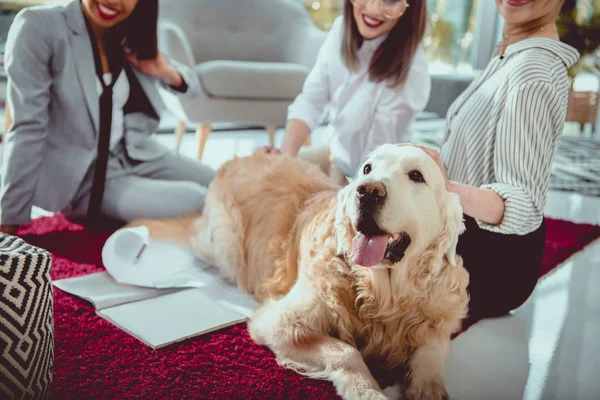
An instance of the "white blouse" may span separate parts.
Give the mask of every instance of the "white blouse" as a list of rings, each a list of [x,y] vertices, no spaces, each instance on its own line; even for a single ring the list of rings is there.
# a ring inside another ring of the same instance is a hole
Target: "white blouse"
[[[124,111],[123,109],[128,100],[130,92],[130,87],[126,72],[122,70],[113,88],[113,104],[111,130],[110,143],[110,149],[114,149],[120,142],[124,135]],[[103,77],[106,85],[112,82],[112,73],[105,73]],[[102,94],[102,84],[97,80],[98,97]]]
[[[365,41],[358,52],[359,65],[357,71],[351,71],[345,66],[341,53],[344,26],[343,17],[339,16],[335,21],[326,39],[319,52],[315,65],[305,81],[302,92],[289,107],[287,120],[296,119],[306,122],[312,133],[323,121],[327,110],[329,113],[328,136],[331,136],[330,148],[333,159],[346,176],[353,177],[370,152],[380,144],[405,142],[410,134],[410,127],[419,112],[423,110],[428,102],[431,84],[426,56],[423,50],[419,48],[413,60],[407,80],[403,86],[395,88],[387,87],[385,83],[377,83],[370,81],[368,72],[369,64],[374,53],[384,40],[385,36]]]
[[[505,200],[505,210],[503,221],[498,226],[476,221],[481,228],[495,232],[524,235],[537,229],[542,222],[552,164],[557,142],[564,128],[570,86],[567,71],[580,57],[574,48],[558,41],[544,38],[534,38],[521,41],[507,47],[504,56],[495,56],[479,77],[456,100],[448,110],[445,137],[441,150],[441,158],[446,168],[449,179],[469,185],[492,189]]]

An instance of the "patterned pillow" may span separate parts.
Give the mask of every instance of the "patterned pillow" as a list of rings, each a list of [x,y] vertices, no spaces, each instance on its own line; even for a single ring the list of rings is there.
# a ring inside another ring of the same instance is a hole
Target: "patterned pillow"
[[[50,276],[51,254],[44,250],[30,245],[20,238],[0,233],[0,398],[18,399],[25,398],[43,398],[48,397],[52,380],[54,356],[53,305],[53,291]]]

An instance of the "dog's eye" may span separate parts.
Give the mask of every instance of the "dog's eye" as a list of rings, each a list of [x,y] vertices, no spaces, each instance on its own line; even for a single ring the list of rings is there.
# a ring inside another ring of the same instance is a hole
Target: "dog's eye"
[[[371,171],[372,169],[371,164],[366,164],[363,169],[363,173],[364,175],[368,175]]]
[[[417,170],[411,170],[408,175],[410,180],[417,183],[424,183],[425,181],[423,176],[421,172]]]

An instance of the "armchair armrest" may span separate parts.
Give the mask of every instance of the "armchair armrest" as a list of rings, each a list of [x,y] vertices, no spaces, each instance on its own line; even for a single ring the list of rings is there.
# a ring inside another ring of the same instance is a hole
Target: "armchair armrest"
[[[159,46],[171,57],[189,67],[193,68],[196,64],[195,58],[190,44],[184,32],[180,27],[168,21],[161,21],[159,24]]]

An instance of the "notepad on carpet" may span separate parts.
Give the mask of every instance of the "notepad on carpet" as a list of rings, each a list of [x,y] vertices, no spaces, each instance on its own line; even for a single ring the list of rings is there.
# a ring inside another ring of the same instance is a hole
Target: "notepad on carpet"
[[[152,241],[145,227],[118,230],[107,241],[103,249],[103,262],[107,272],[102,272],[79,277],[54,281],[54,285],[63,291],[90,301],[94,306],[98,315],[155,349],[195,336],[203,334],[247,320],[258,307],[258,303],[251,297],[223,280],[216,271],[197,260],[189,250],[169,243]]]

